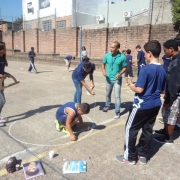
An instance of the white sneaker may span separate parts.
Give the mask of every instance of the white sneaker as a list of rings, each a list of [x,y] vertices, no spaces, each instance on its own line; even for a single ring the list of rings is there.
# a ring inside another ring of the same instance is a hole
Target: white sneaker
[[[0,127],[5,126],[5,123],[1,122],[0,123]]]
[[[114,119],[119,119],[120,117],[120,113],[116,113],[114,117]]]
[[[0,115],[0,123],[4,123],[8,121],[8,118],[6,117],[1,117]]]

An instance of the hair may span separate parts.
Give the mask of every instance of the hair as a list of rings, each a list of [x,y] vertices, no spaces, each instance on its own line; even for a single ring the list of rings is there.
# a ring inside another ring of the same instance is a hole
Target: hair
[[[145,51],[148,53],[150,51],[156,59],[157,58],[158,58],[161,52],[161,44],[158,42],[160,41],[154,40],[147,42],[144,46]]]
[[[86,50],[86,47],[84,46],[82,46],[82,51],[83,49]]]
[[[180,45],[180,35],[179,35],[173,40],[177,41],[179,47]]]
[[[120,43],[117,41],[112,42],[117,45],[115,46],[118,48],[120,48]]]
[[[127,54],[131,54],[131,50],[129,49],[127,49],[126,52]]]
[[[28,167],[31,163],[30,162],[28,166],[27,165],[26,173],[28,176],[32,176],[38,174],[39,173],[39,169],[38,168],[33,172],[28,171]],[[35,164],[36,164],[36,163],[35,162]]]
[[[126,50],[122,50],[122,53],[126,52]]]
[[[33,47],[31,47],[31,50],[35,48]]]
[[[5,42],[0,41],[0,52],[2,49],[6,49],[6,47]],[[5,65],[5,66],[9,66],[8,65],[6,57],[6,54],[3,54],[2,58],[4,59]]]
[[[136,49],[141,49],[141,47],[142,46],[138,45],[137,44]]]
[[[75,57],[71,57],[74,59],[75,61]]]
[[[79,107],[84,114],[88,114],[90,111],[90,105],[87,103],[83,103],[79,104]]]
[[[178,42],[176,40],[170,39],[171,40],[167,40],[163,45],[165,48],[170,49],[171,48],[175,50],[173,51],[178,51]]]
[[[83,66],[85,69],[89,69],[91,66],[91,62],[89,61],[85,61]]]
[[[89,62],[90,60],[90,58],[86,57],[82,60],[85,62]]]

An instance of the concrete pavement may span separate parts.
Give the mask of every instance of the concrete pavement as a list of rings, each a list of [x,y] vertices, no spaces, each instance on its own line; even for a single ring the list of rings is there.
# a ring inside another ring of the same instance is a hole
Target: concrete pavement
[[[12,174],[8,174],[4,168],[6,162],[9,157],[15,155],[17,159],[22,160],[22,164],[36,160],[40,160],[42,164],[46,174],[36,179],[55,180],[67,179],[76,180],[96,180],[103,179],[107,180],[111,179],[116,180],[139,179],[158,180],[163,179],[172,180],[179,179],[180,174],[179,169],[180,165],[180,142],[178,133],[175,134],[175,143],[172,145],[166,145],[160,144],[152,140],[152,146],[149,157],[150,159],[147,165],[142,165],[138,162],[135,166],[126,164],[122,164],[117,161],[115,157],[123,154],[124,132],[125,123],[128,115],[128,111],[132,103],[134,94],[126,85],[123,78],[122,95],[122,103],[121,118],[117,120],[114,119],[114,108],[105,113],[100,110],[104,107],[105,97],[105,81],[101,71],[97,70],[94,74],[96,96],[90,96],[86,94],[86,90],[83,89],[82,101],[91,104],[91,112],[83,117],[86,124],[95,128],[86,132],[82,131],[80,125],[77,126],[76,131],[79,139],[75,142],[71,142],[68,135],[61,132],[57,132],[54,127],[55,114],[58,107],[68,101],[72,101],[75,89],[71,80],[71,76],[72,72],[68,72],[64,66],[56,66],[44,64],[35,64],[39,74],[26,72],[30,63],[23,62],[9,61],[9,66],[5,70],[15,76],[21,83],[5,90],[6,102],[2,112],[3,116],[9,117],[9,121],[5,127],[0,127],[0,179],[9,180],[21,180],[25,179],[22,169]],[[83,160],[87,161],[87,172],[79,174],[69,174],[63,175],[62,168],[65,158],[67,160]],[[56,154],[56,158],[49,159],[48,154],[49,150],[54,150]],[[157,120],[154,129],[158,129],[163,126]],[[114,97],[112,93],[112,103],[114,103]],[[9,79],[4,83],[11,83]],[[73,64],[71,69],[74,69]],[[161,114],[157,117],[160,118]],[[91,162],[89,159],[91,156]]]

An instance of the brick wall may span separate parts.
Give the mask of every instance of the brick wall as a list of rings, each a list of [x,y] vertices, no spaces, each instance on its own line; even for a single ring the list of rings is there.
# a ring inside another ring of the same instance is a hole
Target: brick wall
[[[176,37],[177,33],[173,29],[173,24],[159,24],[157,25],[152,25],[150,34],[150,25],[139,26],[117,27],[106,29],[108,28],[96,29],[84,29],[82,33],[82,45],[85,46],[88,52],[88,56],[91,58],[102,59],[105,53],[110,50],[110,44],[114,41],[119,41],[121,45],[121,50],[130,48],[132,51],[133,60],[136,60],[137,53],[134,47],[138,44],[142,46],[150,39],[151,40],[155,39],[160,41],[161,45],[168,39]],[[65,28],[49,31],[42,31],[37,29],[14,33],[14,36],[12,36],[12,32],[3,33],[3,41],[6,42],[7,49],[13,49],[14,44],[14,49],[18,49],[17,48],[23,52],[23,42],[24,44],[24,48],[25,52],[28,52],[32,46],[34,47],[36,52],[47,54],[59,54],[62,56],[68,55],[70,54],[74,56],[79,56],[80,37],[78,28]],[[23,32],[26,35],[23,36]]]

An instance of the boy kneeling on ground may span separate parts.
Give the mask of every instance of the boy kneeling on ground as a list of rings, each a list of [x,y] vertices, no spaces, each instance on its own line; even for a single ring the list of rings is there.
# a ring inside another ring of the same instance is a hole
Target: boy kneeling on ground
[[[74,102],[68,102],[63,105],[57,110],[56,115],[55,127],[57,131],[62,131],[68,134],[70,134],[70,139],[71,141],[75,141],[76,140],[76,136],[74,134],[72,130],[72,126],[73,126],[79,121],[82,126],[85,130],[90,130],[90,127],[85,125],[84,123],[81,115],[86,114],[88,114],[90,111],[90,105],[87,103],[78,104]],[[62,125],[64,126],[66,127],[62,127]]]

